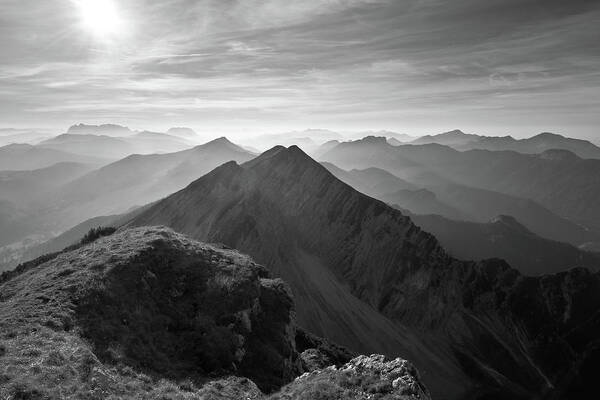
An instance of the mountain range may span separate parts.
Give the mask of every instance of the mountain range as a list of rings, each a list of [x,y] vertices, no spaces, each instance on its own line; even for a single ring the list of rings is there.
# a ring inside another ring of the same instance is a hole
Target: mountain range
[[[442,201],[466,214],[472,214],[475,222],[484,222],[500,214],[511,215],[515,217],[529,229],[543,237],[579,245],[588,241],[598,241],[600,209],[596,200],[598,187],[595,183],[600,169],[600,160],[584,160],[567,151],[553,150],[537,155],[527,155],[510,151],[471,150],[462,152],[439,144],[391,146],[384,138],[369,137],[362,140],[339,144],[321,156],[320,160],[330,162],[344,169],[363,169],[374,167],[387,171],[409,182],[432,191]]]
[[[0,147],[0,171],[22,171],[39,169],[49,167],[58,163],[69,162],[93,164],[102,164],[108,162],[104,158],[93,156],[88,156],[66,152],[61,150],[40,147],[27,144],[11,144],[6,146]]]
[[[125,137],[116,137],[104,135],[82,134],[63,134],[41,142],[36,146],[39,147],[60,150],[79,155],[97,157],[116,160],[132,154],[142,154],[165,153],[180,151],[192,147],[192,143],[182,138],[162,133],[143,131],[145,132],[133,133]]]
[[[289,283],[296,299],[299,326],[360,352],[368,351],[403,354],[415,362],[435,398],[454,398],[468,396],[508,396],[522,398],[566,392],[577,377],[578,364],[598,361],[593,357],[598,328],[597,314],[600,304],[600,275],[580,268],[541,277],[524,277],[501,260],[466,262],[451,258],[433,236],[416,227],[409,217],[381,202],[361,194],[342,182],[296,147],[287,148],[277,147],[242,165],[232,162],[224,164],[180,191],[152,205],[129,220],[128,226],[163,224],[200,240],[219,242],[244,251]]]
[[[598,241],[595,231],[526,195],[518,196],[498,182],[521,183],[525,176],[549,178],[552,170],[562,182],[580,171],[588,172],[571,186],[576,189],[593,183],[595,160],[585,160],[563,150],[551,150],[535,156],[509,151],[460,151],[444,145],[393,145],[384,137],[369,137],[354,142],[329,141],[320,150],[321,165],[296,146],[276,146],[259,156],[222,138],[182,151],[163,154],[131,155],[100,167],[94,163],[64,162],[30,171],[0,172],[0,223],[2,230],[0,256],[12,266],[20,260],[60,251],[96,225],[135,227],[163,224],[196,239],[242,250],[291,285],[299,327],[359,353],[406,357],[415,363],[434,398],[539,397],[565,396],[590,387],[587,377],[590,366],[596,365],[599,298],[598,255],[577,248]],[[132,132],[128,137],[93,136],[114,143],[141,134]],[[76,154],[32,145],[34,157],[42,151]],[[37,244],[56,232],[67,231],[47,243]],[[91,134],[81,133],[67,140],[89,139]],[[488,166],[482,153],[491,153]]]
[[[132,155],[104,166],[75,163],[63,164],[32,171],[0,172],[0,198],[6,201],[0,205],[3,217],[0,222],[3,233],[0,242],[0,259],[13,265],[28,251],[26,247],[37,246],[38,237],[46,240],[90,218],[100,215],[123,213],[133,208],[159,199],[184,187],[197,178],[223,163],[232,160],[242,162],[251,159],[255,155],[222,138],[183,151],[165,154]],[[57,150],[34,148],[35,154]],[[1,249],[2,245],[14,244],[16,248]],[[29,244],[20,243],[26,239]],[[35,235],[36,241],[30,240]]]
[[[437,215],[419,215],[409,214],[414,223],[424,230],[431,233],[439,240],[441,245],[453,256],[461,259],[477,261],[492,258],[500,258],[507,261],[510,265],[525,275],[539,275],[556,273],[577,267],[583,267],[595,271],[600,270],[600,254],[581,250],[572,245],[543,238],[533,233],[517,221],[514,217],[501,215],[485,223],[479,223],[453,220]]]
[[[527,154],[535,154],[542,153],[548,150],[566,150],[571,152],[584,159],[600,159],[600,148],[589,141],[580,139],[570,138],[557,134],[546,132],[528,138],[520,139],[516,139],[511,136],[486,136],[471,134],[467,134],[459,130],[454,130],[443,134],[423,136],[411,142],[411,144],[430,144],[432,143],[446,145],[454,148],[458,150],[470,150],[477,149],[495,151],[514,151]]]

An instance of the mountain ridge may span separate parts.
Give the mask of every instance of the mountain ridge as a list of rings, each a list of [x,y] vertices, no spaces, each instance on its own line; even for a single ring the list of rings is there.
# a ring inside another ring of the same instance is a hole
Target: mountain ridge
[[[347,345],[353,341],[345,334],[343,308],[336,306],[336,316],[326,311],[338,295],[356,299],[394,322],[395,330],[406,335],[405,351],[416,363],[433,393],[455,398],[460,393],[502,393],[522,397],[550,391],[563,369],[575,365],[577,357],[573,348],[587,344],[561,336],[560,331],[578,329],[593,312],[583,301],[600,304],[600,296],[586,295],[600,285],[599,275],[580,269],[540,278],[525,278],[501,260],[488,260],[477,263],[458,261],[447,255],[434,237],[415,226],[408,217],[381,202],[359,193],[339,180],[295,146],[286,149],[279,145],[246,164],[227,163],[151,207],[130,221],[129,225],[163,224],[200,239],[225,243],[248,253],[290,284],[298,301],[298,320],[318,333]],[[554,289],[571,300],[578,312],[570,314],[564,322],[555,322],[555,317],[564,311],[564,306],[553,293]],[[437,351],[437,360],[414,352],[415,348],[428,348]],[[536,319],[522,311],[517,304],[526,300],[535,311]],[[555,324],[558,330],[547,338],[540,327],[545,324]],[[454,380],[454,386],[438,375],[442,369]],[[329,279],[337,279],[342,286],[325,286]],[[353,314],[354,322],[367,321],[364,316]],[[546,360],[552,352],[557,352],[553,363]],[[314,319],[321,312],[331,319]],[[437,368],[438,376],[431,375]]]
[[[515,151],[526,154],[538,154],[548,150],[558,149],[570,151],[582,158],[600,159],[600,148],[588,140],[566,137],[559,134],[548,132],[543,132],[527,138],[517,139],[511,136],[487,136],[472,134],[467,134],[459,130],[455,130],[450,132],[434,135],[427,135],[412,141],[411,144],[418,144],[435,143],[447,145],[462,151],[476,149],[498,151]]]

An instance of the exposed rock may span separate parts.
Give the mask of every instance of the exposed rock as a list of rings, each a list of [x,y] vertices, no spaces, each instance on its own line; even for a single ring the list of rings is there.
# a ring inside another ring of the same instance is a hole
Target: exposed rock
[[[305,373],[330,366],[341,366],[357,356],[357,354],[344,347],[338,345],[316,336],[298,327],[296,334],[296,348],[301,354],[302,365]]]
[[[327,399],[348,399],[352,400],[381,399],[424,400],[430,398],[428,391],[421,382],[418,372],[410,362],[399,358],[387,361],[383,355],[364,356],[364,355],[353,359],[346,364],[338,368],[333,366],[317,370],[304,374],[273,397],[273,399],[286,399],[291,398],[314,399],[318,398]]]

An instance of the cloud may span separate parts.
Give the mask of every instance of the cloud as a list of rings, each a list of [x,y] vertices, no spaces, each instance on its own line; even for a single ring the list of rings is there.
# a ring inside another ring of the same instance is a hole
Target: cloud
[[[572,135],[586,135],[595,131],[600,119],[593,107],[600,107],[599,44],[600,5],[593,1],[523,0],[458,0],[450,2],[439,0],[200,0],[125,0],[118,2],[131,29],[114,43],[100,43],[81,31],[69,0],[6,0],[0,3],[0,118],[8,124],[31,119],[43,124],[67,125],[76,120],[106,121],[117,117],[148,127],[169,126],[172,122],[239,129],[239,120],[249,123],[248,129],[304,128],[315,124],[342,129],[387,129],[430,131],[444,125],[487,129],[487,132],[529,134],[542,130],[573,127]]]

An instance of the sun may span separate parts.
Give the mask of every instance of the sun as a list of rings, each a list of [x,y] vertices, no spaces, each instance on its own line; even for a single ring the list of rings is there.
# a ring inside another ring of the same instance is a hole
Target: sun
[[[78,10],[83,28],[99,39],[108,39],[113,38],[121,34],[124,28],[124,24],[116,3],[112,0],[72,0]]]

